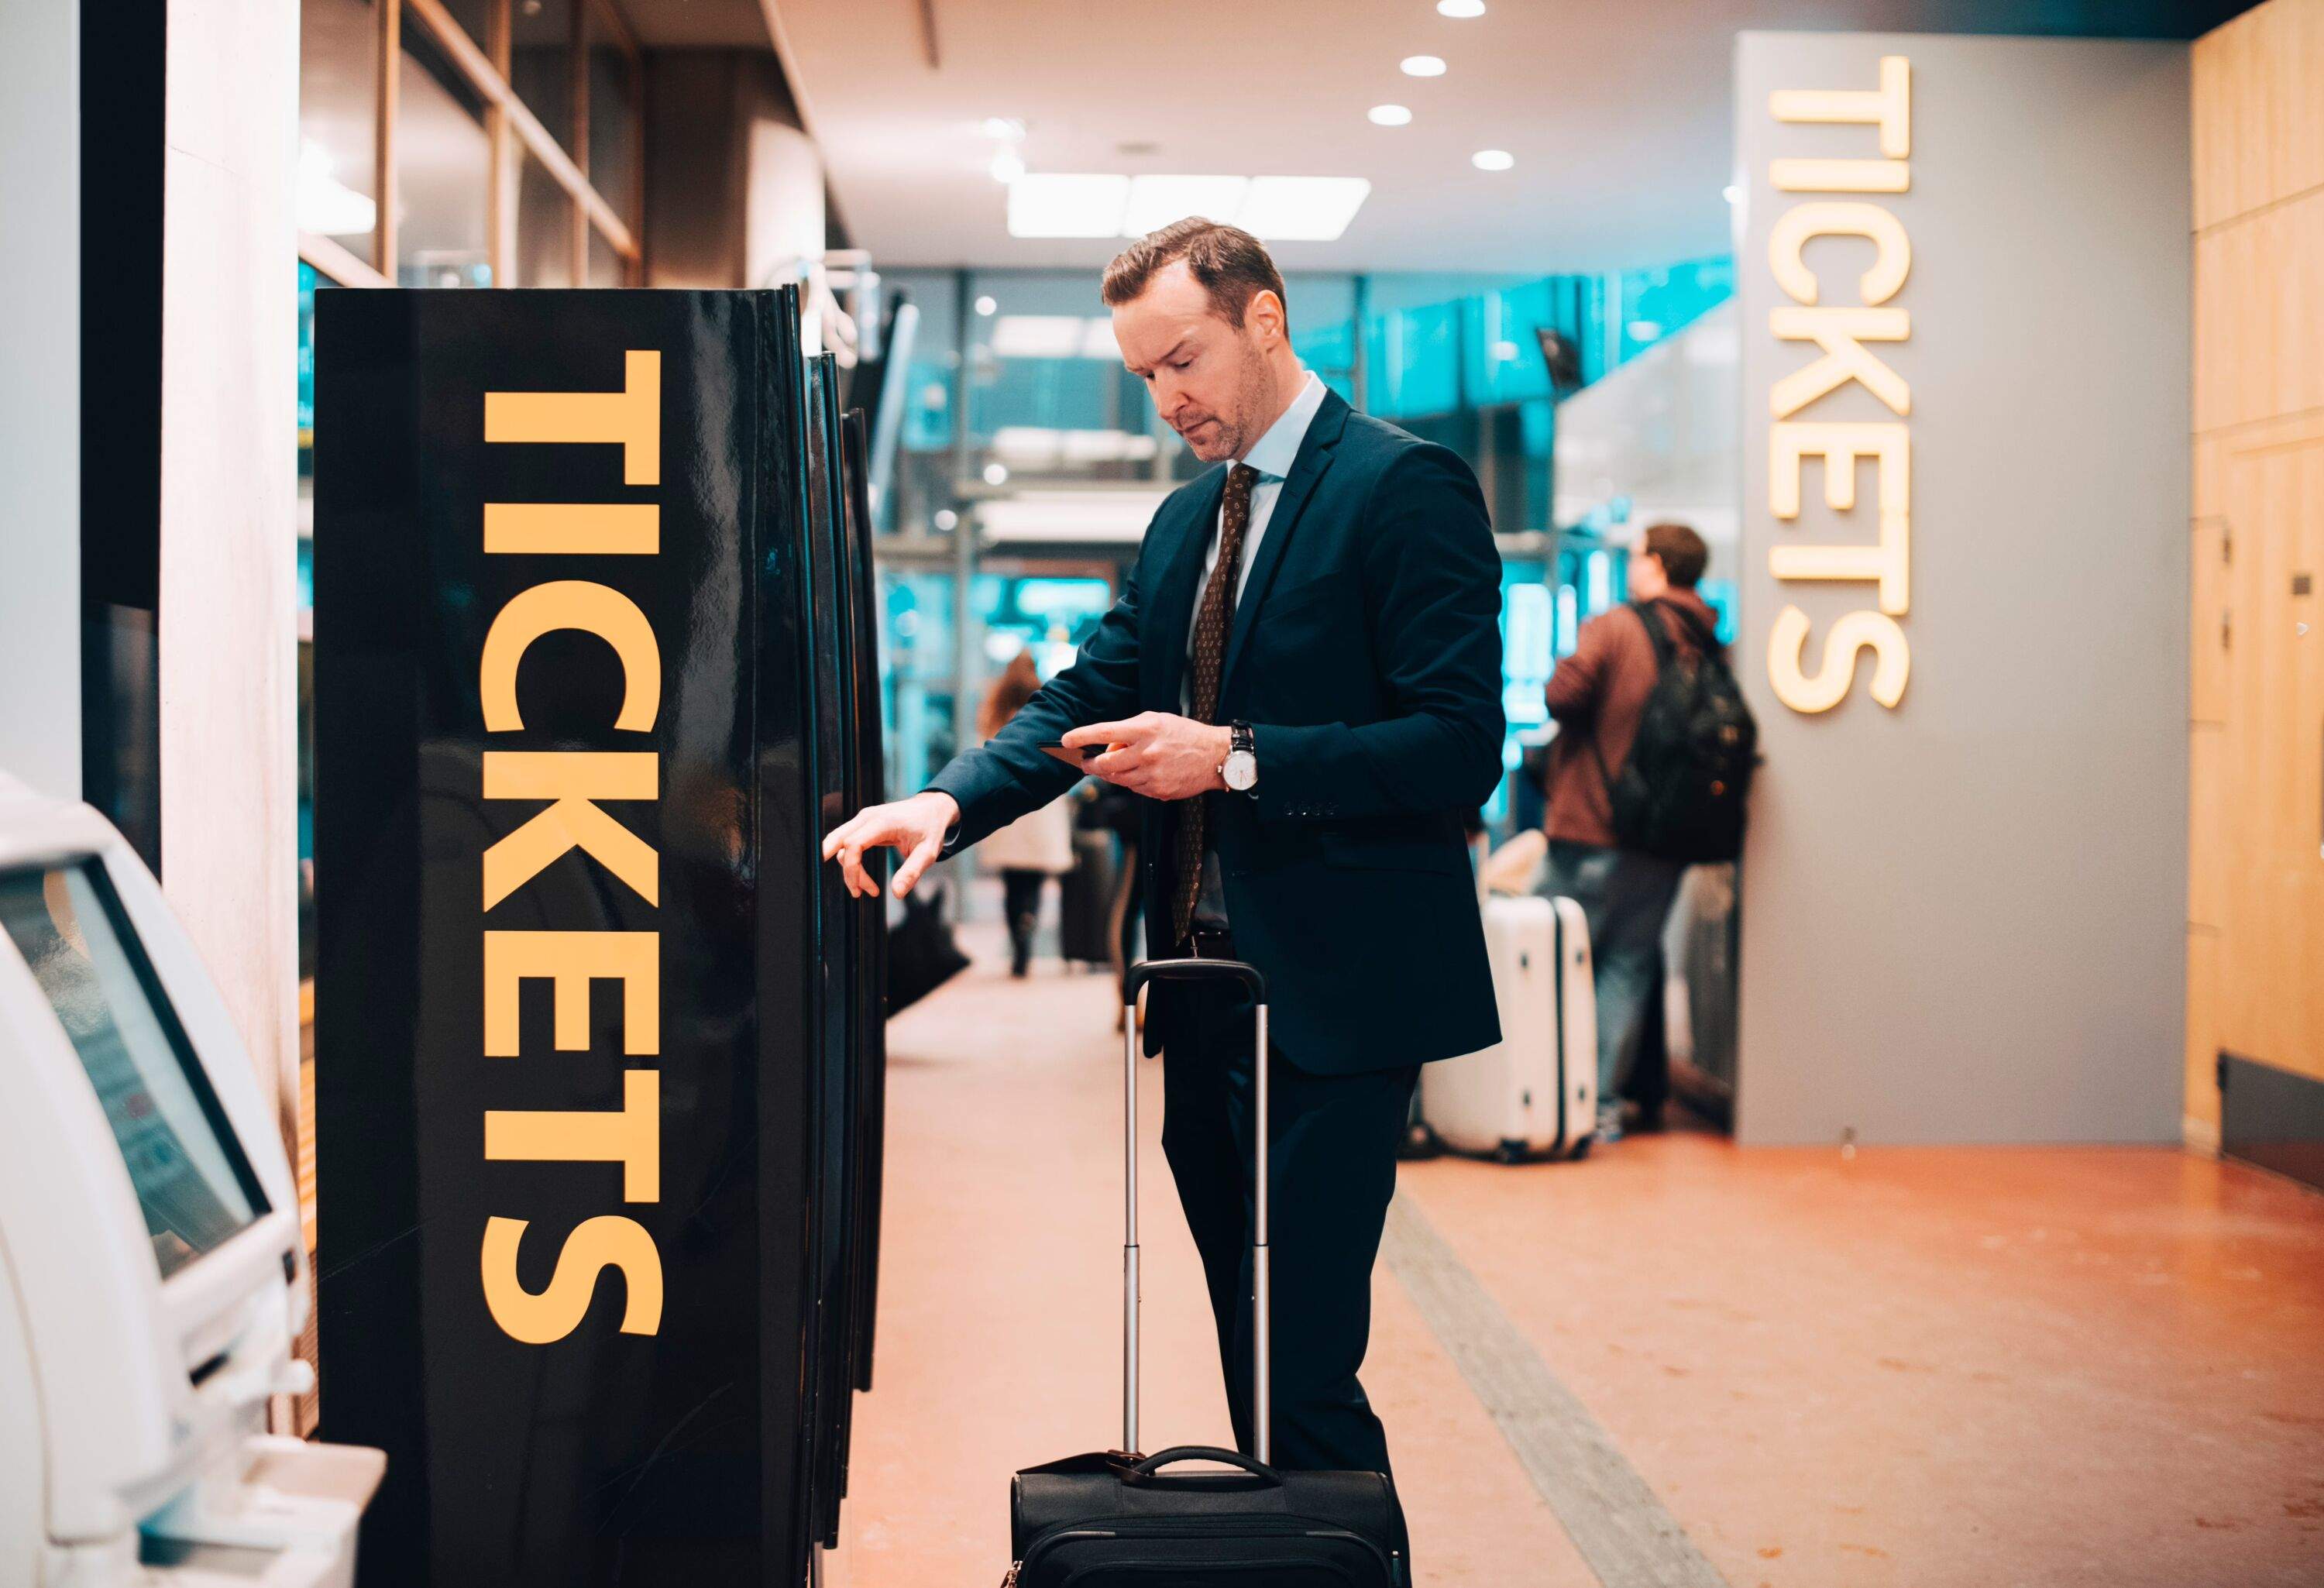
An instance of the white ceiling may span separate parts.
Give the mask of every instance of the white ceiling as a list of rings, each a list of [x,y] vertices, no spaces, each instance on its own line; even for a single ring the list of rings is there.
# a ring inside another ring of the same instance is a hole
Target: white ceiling
[[[1007,235],[1004,189],[985,171],[994,145],[979,130],[987,116],[1017,117],[1027,125],[1022,154],[1031,171],[1363,176],[1374,190],[1342,239],[1275,246],[1285,270],[1459,270],[1539,273],[1657,264],[1727,252],[1731,39],[1739,29],[1775,27],[2188,34],[2242,7],[2236,0],[2125,0],[2096,5],[2062,0],[1489,0],[1485,16],[1461,22],[1438,15],[1433,0],[766,0],[852,239],[885,265],[1102,266],[1119,242],[1019,240]],[[1421,52],[1443,57],[1450,69],[1434,80],[1404,77],[1398,60]],[[1365,112],[1383,101],[1409,106],[1414,121],[1400,129],[1372,126]],[[1484,173],[1469,158],[1488,146],[1514,153],[1513,171]],[[936,24],[932,68],[923,5]]]

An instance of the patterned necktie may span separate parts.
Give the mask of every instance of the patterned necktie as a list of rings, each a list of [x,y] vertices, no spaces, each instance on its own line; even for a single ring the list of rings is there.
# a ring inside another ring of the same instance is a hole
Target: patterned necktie
[[[1195,722],[1213,724],[1218,701],[1225,642],[1235,603],[1238,577],[1257,470],[1245,463],[1233,466],[1226,483],[1221,512],[1219,554],[1198,609],[1190,659],[1189,714]],[[1179,800],[1174,925],[1182,942],[1188,934],[1200,892],[1207,804],[1203,795]]]

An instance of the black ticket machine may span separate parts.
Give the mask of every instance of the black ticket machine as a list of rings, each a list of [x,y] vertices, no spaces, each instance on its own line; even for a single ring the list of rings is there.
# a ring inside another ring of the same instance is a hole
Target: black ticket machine
[[[39,798],[0,774],[0,1584],[62,1588],[135,1583],[171,1588],[232,1583],[292,1588],[353,1583],[355,1526],[383,1470],[381,1452],[267,1436],[267,1399],[311,1388],[313,1372],[289,1350],[309,1310],[307,1264],[290,1168],[240,1035],[153,879],[118,834],[88,806]]]
[[[822,835],[882,787],[865,427],[834,355],[807,350],[798,293],[783,291],[328,291],[317,300],[315,435],[318,1313],[324,1435],[388,1453],[389,1471],[363,1529],[363,1574],[396,1588],[622,1588],[806,1583],[838,1536],[854,1397],[870,1383],[883,1042],[883,916],[819,858]]]

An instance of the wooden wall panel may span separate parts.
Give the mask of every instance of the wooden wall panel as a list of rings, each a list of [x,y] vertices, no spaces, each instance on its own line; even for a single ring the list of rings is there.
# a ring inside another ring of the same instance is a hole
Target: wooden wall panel
[[[2227,668],[2228,713],[2223,734],[2216,854],[2224,873],[2217,888],[2223,928],[2218,1043],[2247,1057],[2324,1081],[2324,623],[2319,622],[2317,585],[2324,577],[2324,415],[2286,438],[2272,436],[2245,448],[2230,444],[2226,473],[2226,517],[2236,531],[2236,549],[2226,586],[2236,630]]]
[[[2190,720],[2191,724],[2217,726],[2225,723],[2227,699],[2226,667],[2231,639],[2227,590],[2228,535],[2226,517],[2215,511],[2197,517],[2190,538]]]
[[[2223,848],[2227,804],[2225,731],[2219,725],[2196,724],[2190,729],[2190,870],[2188,902],[2189,925],[2217,932],[2226,926],[2225,899],[2226,859]]]
[[[2272,0],[2197,41],[2192,53],[2194,223],[2200,232],[2297,193],[2324,186],[2324,92],[2319,92],[2316,62],[2324,56],[2324,0]]]
[[[2190,554],[2189,943],[2186,1134],[2191,1145],[2216,1148],[2218,1109],[2213,1058],[2219,1048],[2324,1080],[2324,0],[2271,0],[2195,42],[2192,61],[2194,420]]]
[[[2324,334],[2324,187],[2259,210],[2195,237],[2195,358],[2194,428],[2200,433],[2324,408],[2324,361],[2315,355]],[[2324,100],[2324,78],[2315,91]]]

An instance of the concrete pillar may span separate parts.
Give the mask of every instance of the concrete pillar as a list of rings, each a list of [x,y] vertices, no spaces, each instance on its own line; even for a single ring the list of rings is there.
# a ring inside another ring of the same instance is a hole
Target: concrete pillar
[[[291,1140],[297,1098],[297,992],[295,695],[295,236],[292,199],[297,140],[300,11],[295,0],[168,0],[164,139],[159,668],[163,887],[222,992]]]
[[[9,483],[5,530],[0,530],[0,634],[7,637],[5,669],[0,670],[0,768],[45,794],[72,799],[81,791],[79,623],[79,8],[77,0],[0,6],[0,207],[14,243],[0,251],[0,368],[11,373],[0,385],[0,475]]]

